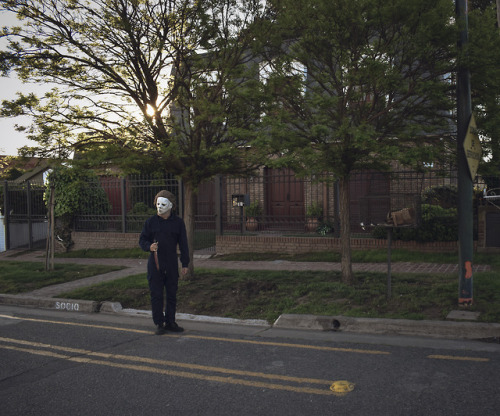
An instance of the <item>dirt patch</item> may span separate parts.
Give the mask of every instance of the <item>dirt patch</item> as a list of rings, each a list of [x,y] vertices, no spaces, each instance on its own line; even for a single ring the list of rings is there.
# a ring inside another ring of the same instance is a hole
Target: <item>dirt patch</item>
[[[445,316],[443,316],[443,311],[440,307],[434,306],[432,307],[428,307],[423,310],[422,313],[427,320],[441,320],[445,318]]]
[[[225,287],[214,282],[212,291],[190,291],[188,286],[179,289],[177,310],[182,313],[197,314],[203,314],[223,317],[238,314],[243,314],[248,307],[252,300],[259,297],[264,299],[275,291],[277,287],[275,283],[258,281],[245,281]]]

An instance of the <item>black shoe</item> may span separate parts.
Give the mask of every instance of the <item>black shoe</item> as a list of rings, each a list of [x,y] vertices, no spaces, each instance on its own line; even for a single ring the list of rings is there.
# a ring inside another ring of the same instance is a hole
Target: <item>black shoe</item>
[[[156,325],[156,327],[155,334],[157,335],[161,335],[165,333],[165,327],[164,329],[163,325]]]
[[[165,326],[165,330],[173,332],[183,332],[184,330],[182,327],[178,326],[178,324],[174,322],[172,323],[166,323]]]

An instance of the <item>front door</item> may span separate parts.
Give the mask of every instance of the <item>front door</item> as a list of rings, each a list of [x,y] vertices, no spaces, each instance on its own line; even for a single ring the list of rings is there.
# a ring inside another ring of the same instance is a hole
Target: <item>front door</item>
[[[266,191],[267,211],[269,215],[270,223],[290,224],[292,226],[295,224],[303,224],[305,212],[304,211],[304,185],[303,181],[297,178],[291,169],[280,169],[266,168]]]

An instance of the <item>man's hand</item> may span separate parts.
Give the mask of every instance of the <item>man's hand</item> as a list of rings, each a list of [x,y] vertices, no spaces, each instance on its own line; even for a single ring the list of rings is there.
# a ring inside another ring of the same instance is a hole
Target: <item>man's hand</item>
[[[151,243],[150,250],[151,252],[155,252],[158,251],[158,243],[156,242],[152,244]]]
[[[189,273],[189,269],[185,267],[183,267],[181,271],[182,275],[185,276]]]

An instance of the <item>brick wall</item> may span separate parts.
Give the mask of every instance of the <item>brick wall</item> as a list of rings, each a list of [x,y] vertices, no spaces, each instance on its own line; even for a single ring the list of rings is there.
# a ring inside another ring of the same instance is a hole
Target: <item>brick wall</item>
[[[340,238],[314,237],[261,236],[231,235],[216,236],[216,254],[226,254],[248,252],[268,252],[294,254],[299,253],[329,251],[340,251]],[[139,233],[107,233],[85,232],[73,232],[72,237],[75,244],[71,250],[92,249],[103,249],[138,248]],[[457,242],[418,243],[413,241],[407,242],[398,240],[392,242],[392,249],[401,248],[425,252],[454,252],[458,250]],[[387,249],[387,240],[367,238],[352,238],[351,243],[351,249]],[[480,251],[486,251],[475,242],[474,249]]]
[[[327,251],[340,251],[340,238],[312,237],[261,236],[229,235],[225,235],[216,237],[216,250],[217,254],[224,254],[248,252],[267,253],[265,252],[284,253],[288,254]],[[392,248],[402,248],[425,252],[454,252],[458,250],[457,242],[418,243],[413,241],[409,242],[401,241],[397,240],[392,242]],[[364,238],[352,238],[351,243],[351,249],[387,249],[387,240]]]
[[[129,233],[107,232],[102,233],[96,232],[78,232],[72,231],[72,239],[74,243],[71,250],[94,249],[111,249],[134,248],[138,248],[139,237],[140,233]]]

